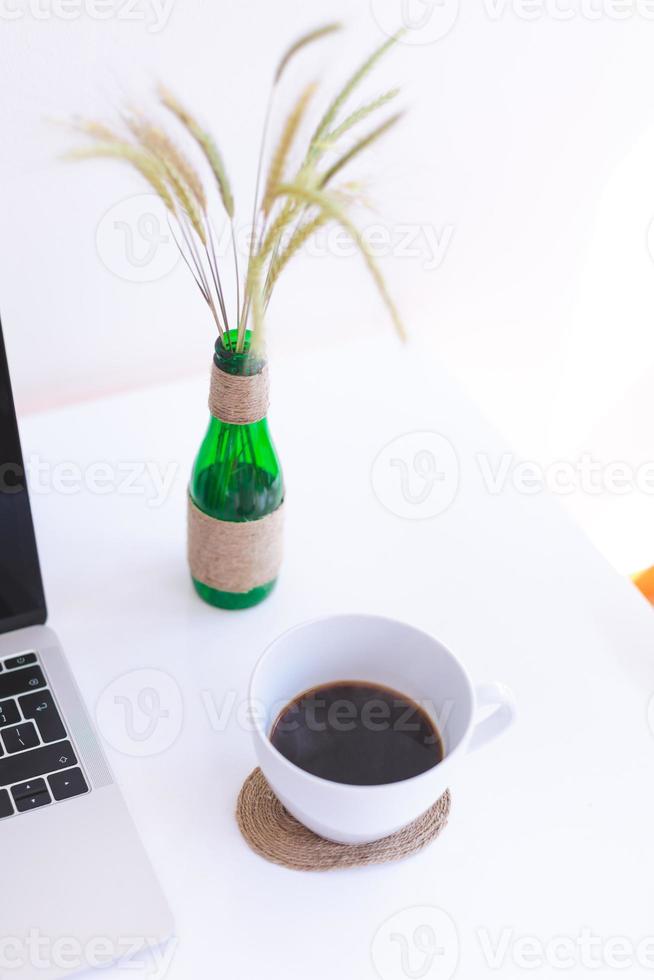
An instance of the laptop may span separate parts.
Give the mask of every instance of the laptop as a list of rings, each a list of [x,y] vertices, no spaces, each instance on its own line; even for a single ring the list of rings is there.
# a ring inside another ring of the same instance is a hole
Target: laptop
[[[77,971],[132,957],[137,951],[154,950],[174,933],[171,914],[93,727],[57,637],[45,624],[47,614],[2,330],[0,325],[0,864],[0,978],[53,980]]]

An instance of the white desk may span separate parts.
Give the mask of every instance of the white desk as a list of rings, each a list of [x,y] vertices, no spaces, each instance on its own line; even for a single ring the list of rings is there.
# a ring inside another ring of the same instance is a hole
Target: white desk
[[[634,588],[616,575],[552,501],[543,495],[486,492],[475,456],[489,452],[494,464],[505,448],[474,407],[424,355],[382,340],[377,345],[348,347],[302,361],[273,362],[271,425],[286,472],[288,511],[286,560],[277,590],[267,602],[248,612],[224,613],[204,605],[192,591],[185,564],[185,492],[189,469],[207,420],[207,377],[31,417],[22,426],[25,454],[87,467],[94,462],[150,461],[179,468],[164,506],[150,507],[142,494],[32,493],[50,614],[92,710],[107,686],[127,672],[142,669],[172,714],[148,742],[129,741],[122,721],[104,733],[131,753],[106,748],[176,916],[179,941],[167,976],[171,979],[373,980],[371,945],[378,928],[394,913],[415,906],[440,906],[456,923],[460,960],[456,977],[473,978],[493,974],[483,943],[509,942],[500,975],[523,978],[518,938],[581,937],[585,927],[603,941],[596,958],[617,955],[608,940],[622,936],[635,943],[653,934],[652,893],[654,878],[654,742],[646,714],[654,686],[654,615]],[[344,873],[303,875],[269,865],[247,850],[232,817],[238,790],[254,763],[250,737],[237,718],[254,662],[269,639],[299,620],[354,609],[405,619],[438,635],[464,660],[476,681],[499,679],[512,685],[519,704],[520,723],[504,740],[471,757],[454,792],[450,826],[432,848],[404,863]],[[422,522],[399,518],[379,504],[371,487],[371,463],[393,437],[415,430],[440,431],[454,444],[460,463],[460,493],[446,512]],[[378,940],[374,954],[384,980],[416,976],[445,979],[457,954],[451,935],[439,933],[448,949],[425,974],[423,957],[414,947],[409,973],[400,965],[401,940]],[[410,913],[389,930],[411,937],[428,913]],[[566,975],[588,975],[579,951]],[[634,956],[627,977],[650,975]],[[529,971],[533,977],[557,975],[547,965]],[[603,965],[593,976],[614,976],[616,970]],[[170,687],[181,694],[182,709],[170,700]],[[175,743],[152,755],[177,730]]]

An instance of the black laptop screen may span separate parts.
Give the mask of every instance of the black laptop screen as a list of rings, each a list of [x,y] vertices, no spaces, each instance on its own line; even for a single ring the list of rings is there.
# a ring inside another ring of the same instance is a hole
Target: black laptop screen
[[[25,626],[44,622],[46,617],[45,602],[17,425],[2,329],[0,325],[0,633]]]

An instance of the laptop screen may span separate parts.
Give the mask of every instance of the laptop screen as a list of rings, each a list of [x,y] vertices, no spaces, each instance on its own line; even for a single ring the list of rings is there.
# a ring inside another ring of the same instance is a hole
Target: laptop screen
[[[0,633],[26,626],[46,622],[46,609],[37,550],[17,425],[2,329],[0,324]]]

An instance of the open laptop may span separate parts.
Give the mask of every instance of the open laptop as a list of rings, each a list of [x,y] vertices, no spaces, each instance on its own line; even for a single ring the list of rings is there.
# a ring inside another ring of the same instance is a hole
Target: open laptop
[[[133,955],[139,948],[154,947],[170,937],[173,929],[171,914],[90,721],[56,635],[46,625],[46,608],[3,337],[0,325],[0,652],[0,978],[48,980]]]

